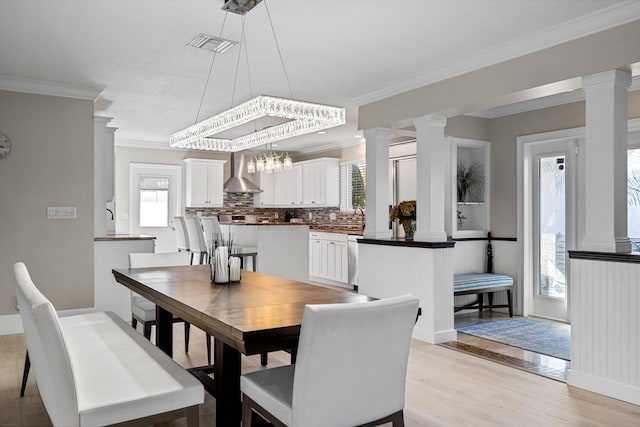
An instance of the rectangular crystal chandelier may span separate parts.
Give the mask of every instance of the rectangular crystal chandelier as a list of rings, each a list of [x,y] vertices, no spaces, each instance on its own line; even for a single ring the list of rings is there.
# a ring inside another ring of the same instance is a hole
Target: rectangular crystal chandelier
[[[169,145],[174,148],[194,149],[233,152],[244,150],[285,139],[306,134],[345,124],[345,108],[269,96],[261,95],[232,108],[186,128],[172,135],[169,141]],[[266,116],[289,119],[289,121],[231,139],[211,138],[216,134]]]

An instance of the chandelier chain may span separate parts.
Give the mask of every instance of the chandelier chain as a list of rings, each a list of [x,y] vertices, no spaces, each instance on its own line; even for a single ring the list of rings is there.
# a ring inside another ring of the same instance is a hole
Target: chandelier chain
[[[286,69],[281,51],[276,34],[268,7],[267,0],[264,0],[265,8],[269,21],[276,45],[279,57],[283,70],[289,91],[289,96],[293,99],[293,93],[289,79]]]
[[[238,51],[238,55],[237,57],[235,74],[234,78],[234,82],[231,100],[230,108],[232,108],[234,104],[235,100],[235,95],[238,77],[240,59],[242,51],[242,47],[245,46],[246,41],[245,36],[245,18],[243,15],[241,19],[242,26],[242,30],[240,43],[240,47]],[[246,52],[246,46],[245,49]]]
[[[209,83],[212,73],[213,66],[217,55],[217,51],[215,49],[214,52],[207,77],[203,91],[194,123],[194,125],[198,123],[204,99]],[[223,21],[218,38],[221,39],[222,35],[225,25],[228,14],[226,11]]]

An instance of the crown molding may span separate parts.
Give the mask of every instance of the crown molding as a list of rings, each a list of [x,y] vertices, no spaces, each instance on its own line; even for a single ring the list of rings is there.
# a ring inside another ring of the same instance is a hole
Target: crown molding
[[[552,95],[488,109],[481,111],[467,114],[465,115],[488,119],[492,119],[530,111],[562,105],[585,100],[585,94],[583,89],[578,89],[568,92],[564,92]],[[640,90],[640,76],[636,76],[632,78],[630,91]]]
[[[73,85],[58,83],[41,81],[0,75],[0,90],[4,90],[16,92],[21,92],[34,94],[56,96],[70,98],[84,99],[94,101],[104,92],[104,87],[92,87]]]
[[[180,151],[190,151],[190,150],[175,148],[170,147],[168,141],[146,141],[123,139],[116,139],[115,144],[115,148],[131,148],[152,149],[157,150]]]
[[[640,19],[640,3],[636,0],[627,1],[557,25],[548,29],[504,43],[496,47],[475,53],[462,59],[450,62],[419,75],[376,88],[352,99],[358,107],[367,104],[470,72],[554,46],[565,42],[580,38],[639,19]]]

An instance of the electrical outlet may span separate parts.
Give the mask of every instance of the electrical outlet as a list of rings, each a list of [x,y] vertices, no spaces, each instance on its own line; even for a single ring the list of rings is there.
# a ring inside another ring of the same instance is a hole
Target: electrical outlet
[[[308,217],[309,220],[312,220],[313,218],[313,216],[311,212],[309,212]]]
[[[77,207],[47,207],[47,219],[77,219]]]
[[[336,214],[335,212],[331,212],[329,216],[330,220],[336,220]]]

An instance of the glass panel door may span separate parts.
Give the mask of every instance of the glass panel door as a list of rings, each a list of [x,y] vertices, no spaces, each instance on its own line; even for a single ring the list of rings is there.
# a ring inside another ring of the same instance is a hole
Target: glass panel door
[[[568,268],[567,251],[570,240],[571,221],[567,202],[570,198],[572,181],[570,167],[572,163],[567,158],[567,148],[563,142],[555,142],[540,145],[534,149],[533,168],[534,191],[533,198],[533,231],[534,251],[533,311],[534,315],[568,321],[567,307],[568,303]]]
[[[538,266],[538,296],[566,299],[566,265],[565,244],[566,240],[565,215],[565,156],[551,156],[539,158],[539,180],[540,184],[538,213],[539,229],[538,237],[539,241]]]

